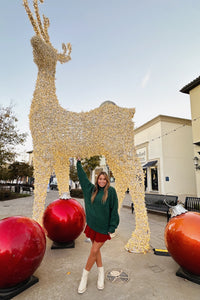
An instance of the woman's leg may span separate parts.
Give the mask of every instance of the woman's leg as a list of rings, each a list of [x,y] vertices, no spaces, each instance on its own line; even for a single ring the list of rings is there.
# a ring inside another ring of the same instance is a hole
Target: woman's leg
[[[96,263],[97,267],[102,267],[102,259],[100,249],[99,250],[97,254],[97,256]],[[94,243],[93,239],[92,241],[92,245]]]
[[[104,269],[102,266],[102,261],[100,249],[103,246],[104,242],[99,243],[101,242],[92,241],[92,245],[89,257],[88,258],[85,268],[83,271],[83,272],[80,284],[79,283],[78,293],[84,293],[87,287],[87,280],[89,272],[94,264],[96,262],[98,269],[98,278],[97,285],[98,289],[103,289],[104,287]]]
[[[104,269],[102,265],[102,259],[100,249],[99,247],[99,251],[98,249],[96,256],[96,261],[95,261],[97,265],[98,269],[98,273],[97,288],[100,290],[104,289]],[[90,258],[90,256],[88,259],[89,262]],[[91,242],[94,244],[94,241]],[[86,266],[87,268],[87,265]]]
[[[100,249],[99,250],[97,256],[96,263],[97,267],[102,267],[102,259]]]
[[[85,268],[88,271],[90,271],[95,262],[96,262],[96,263],[98,267],[102,267],[102,260],[101,256],[100,249],[103,245],[106,242],[98,242],[94,241],[91,248],[90,254],[87,261]]]

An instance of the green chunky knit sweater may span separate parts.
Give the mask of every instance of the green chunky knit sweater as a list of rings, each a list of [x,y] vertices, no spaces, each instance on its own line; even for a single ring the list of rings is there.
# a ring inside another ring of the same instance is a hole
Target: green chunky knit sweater
[[[106,202],[102,204],[102,199],[104,192],[104,188],[99,187],[99,190],[95,198],[93,204],[91,201],[91,197],[95,186],[88,179],[86,174],[83,169],[80,160],[77,163],[77,171],[79,179],[83,192],[85,204],[86,218],[87,223],[90,228],[97,232],[104,234],[113,233],[117,227],[119,223],[118,206],[118,200],[116,192],[114,188],[110,186],[108,190],[108,196]]]

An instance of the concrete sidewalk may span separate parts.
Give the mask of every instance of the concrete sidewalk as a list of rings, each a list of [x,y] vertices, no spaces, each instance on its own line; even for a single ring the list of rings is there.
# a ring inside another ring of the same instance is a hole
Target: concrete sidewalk
[[[102,249],[102,254],[106,277],[104,290],[100,291],[96,288],[97,274],[97,269],[95,265],[90,273],[87,291],[80,296],[77,291],[82,271],[85,264],[91,247],[91,243],[86,242],[85,235],[81,234],[75,242],[75,248],[69,249],[51,250],[52,241],[47,238],[47,246],[45,256],[40,266],[33,275],[39,278],[39,282],[15,297],[16,300],[56,300],[93,299],[97,300],[101,299],[118,300],[149,300],[153,299],[160,300],[186,300],[190,299],[195,300],[200,299],[200,286],[175,275],[179,267],[171,257],[154,255],[153,251],[147,254],[136,254],[127,252],[124,247],[134,229],[134,214],[131,214],[131,210],[123,206],[121,210],[120,219],[120,223],[116,236],[110,241],[106,242]],[[29,197],[0,202],[0,219],[10,216],[17,215],[32,216],[33,195]],[[151,236],[151,247],[165,249],[164,238],[164,233],[167,217],[161,215],[148,213]],[[128,275],[128,280],[112,282],[108,278],[111,271],[124,271],[124,274]],[[58,199],[58,192],[54,191],[50,191],[47,196],[46,205],[54,200]],[[129,202],[128,195],[125,195],[124,204]],[[83,200],[77,199],[83,204]]]

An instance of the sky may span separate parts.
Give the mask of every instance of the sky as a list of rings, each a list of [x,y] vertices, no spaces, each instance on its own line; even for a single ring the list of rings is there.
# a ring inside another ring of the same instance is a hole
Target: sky
[[[50,21],[49,33],[51,42],[55,48],[62,52],[62,43],[72,43],[72,61],[64,64],[58,62],[56,72],[56,92],[59,102],[63,108],[74,112],[88,111],[97,107],[106,100],[114,101],[118,106],[137,109],[134,117],[135,129],[160,114],[177,117],[190,119],[191,115],[189,95],[180,92],[181,88],[196,78],[200,76],[200,0],[71,0],[44,0],[43,4],[39,3],[40,15],[44,14]],[[25,152],[32,150],[32,141],[29,129],[29,112],[37,75],[37,68],[33,61],[32,51],[30,40],[34,32],[24,8],[21,0],[1,0],[0,21],[0,106],[7,106],[13,103],[13,109],[18,119],[17,126],[19,132],[28,132],[27,142],[17,150],[25,160]],[[32,1],[29,0],[29,6],[33,12]]]

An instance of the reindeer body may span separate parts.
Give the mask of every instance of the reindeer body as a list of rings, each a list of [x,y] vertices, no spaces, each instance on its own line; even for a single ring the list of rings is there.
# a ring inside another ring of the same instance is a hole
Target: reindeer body
[[[64,53],[59,55],[50,42],[47,31],[48,20],[44,16],[44,27],[43,29],[39,15],[37,0],[34,0],[34,7],[38,22],[38,27],[32,16],[27,0],[23,0],[25,8],[30,19],[36,34],[31,40],[33,51],[34,61],[38,68],[38,74],[29,117],[30,121],[30,127],[33,140],[35,189],[34,194],[33,217],[41,223],[44,209],[47,187],[50,175],[54,169],[58,182],[59,194],[61,195],[69,190],[69,158],[78,155],[82,157],[88,157],[96,155],[104,155],[110,168],[115,176],[120,209],[127,186],[129,188],[134,204],[136,219],[136,228],[126,246],[127,251],[141,253],[149,250],[150,231],[148,225],[148,221],[146,209],[144,202],[144,195],[143,172],[136,154],[134,144],[134,128],[132,120],[135,111],[134,109],[122,108],[109,102],[89,112],[83,112],[79,113],[67,111],[60,106],[56,94],[55,79],[56,67],[57,61],[66,62],[70,60],[71,46],[68,44],[67,48],[63,45]],[[66,54],[68,48],[68,56]]]

